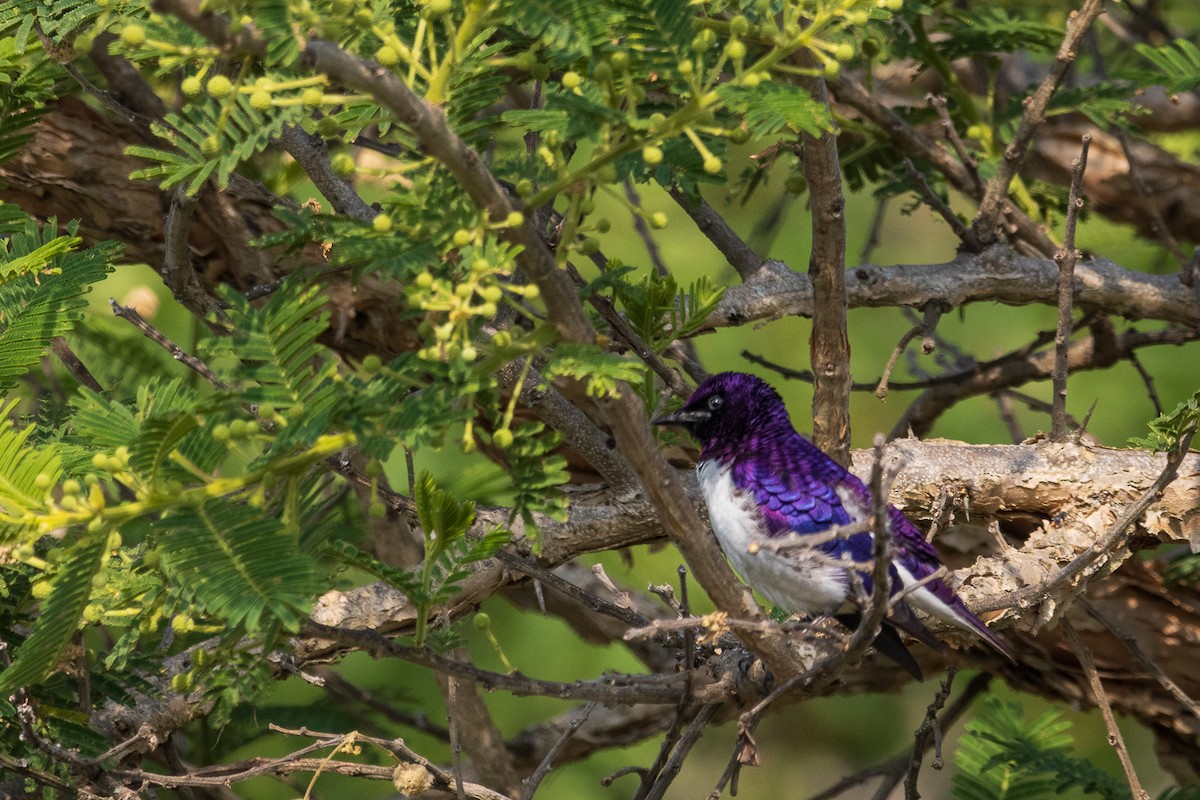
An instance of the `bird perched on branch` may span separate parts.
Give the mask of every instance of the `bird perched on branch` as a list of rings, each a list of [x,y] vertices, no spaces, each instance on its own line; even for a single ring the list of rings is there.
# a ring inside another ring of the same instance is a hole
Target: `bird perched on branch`
[[[874,536],[867,528],[873,504],[870,488],[794,430],[782,399],[769,384],[747,373],[720,373],[703,382],[679,411],[654,420],[654,424],[681,425],[702,444],[697,471],[715,535],[734,569],[760,594],[787,612],[805,615],[833,615],[852,628],[863,613],[859,602],[871,595]],[[896,633],[899,628],[938,650],[944,646],[912,612],[912,607],[972,633],[1013,661],[1011,649],[974,616],[948,584],[933,574],[942,566],[937,553],[911,521],[892,505],[885,506],[894,541],[889,572],[893,602],[874,646],[920,681],[920,669]],[[798,546],[780,546],[788,534],[798,534]]]

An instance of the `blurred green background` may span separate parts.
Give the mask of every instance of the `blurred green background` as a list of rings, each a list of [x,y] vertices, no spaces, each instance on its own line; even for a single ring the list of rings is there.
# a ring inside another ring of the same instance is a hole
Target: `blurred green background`
[[[742,772],[740,798],[806,797],[911,745],[912,735],[936,689],[937,675],[925,682],[890,696],[832,697],[789,707],[769,717],[756,734],[764,764]],[[640,671],[639,665],[621,648],[582,644],[562,623],[492,600],[485,604],[504,652],[517,668],[540,679],[589,679],[606,670]],[[340,732],[363,726],[363,719],[313,686],[294,679],[276,686],[267,702],[239,713],[224,731],[207,731],[194,739],[226,761],[289,752],[298,744],[266,730],[269,723]],[[719,330],[696,340],[708,371],[739,370],[759,373],[780,388],[802,432],[810,418],[811,386],[797,381],[786,381],[741,359],[743,348],[795,369],[808,368],[809,320],[789,317],[766,325]],[[1142,434],[1154,412],[1140,378],[1127,362],[1110,369],[1071,377],[1067,411],[1080,418],[1096,403],[1088,430],[1104,444],[1120,447],[1131,436]],[[978,304],[944,315],[938,333],[978,359],[988,359],[1026,343],[1056,322],[1054,308]],[[641,186],[644,208],[668,214],[670,226],[655,234],[666,263],[682,286],[702,275],[733,285],[737,275],[662,190]],[[901,214],[902,201],[892,201],[885,215],[871,263],[939,263],[954,258],[956,241],[942,222],[923,211]],[[378,663],[357,655],[337,667],[352,682],[413,713],[425,713],[435,725],[446,724],[436,687],[429,672],[397,662]],[[544,797],[609,798],[630,796],[637,778],[627,776],[602,789],[601,778],[624,766],[650,764],[659,744],[651,741],[554,770],[543,787]],[[849,314],[854,379],[876,381],[897,341],[911,325],[896,309],[859,309]],[[481,456],[425,451],[416,454],[417,467],[431,470],[454,493],[486,502],[503,489],[503,475]],[[705,797],[726,765],[736,736],[733,724],[708,729],[668,795],[679,799]],[[122,269],[92,298],[99,319],[108,314],[107,297],[123,298],[139,287],[152,287],[162,302],[155,323],[179,343],[191,342],[194,322],[166,296],[157,277],[145,267]],[[1200,385],[1200,345],[1140,351],[1167,410]],[[932,435],[978,443],[1006,443],[1011,440],[991,398],[977,398],[960,404],[940,419]],[[615,580],[638,591],[651,582],[675,582],[680,558],[672,548],[595,556]],[[1124,229],[1093,219],[1081,225],[1078,246],[1129,267],[1152,270],[1160,255]],[[856,393],[852,402],[853,442],[860,448],[890,429],[914,395],[895,390],[884,403],[868,392]],[[719,190],[705,193],[745,237],[782,194],[786,165],[776,165],[765,186],[746,203],[732,202]],[[809,217],[804,198],[792,198],[768,254],[804,271],[809,253]],[[623,207],[600,197],[597,213],[613,220],[613,231],[601,237],[604,255],[647,270],[647,254]],[[506,736],[571,706],[551,699],[515,698],[499,693],[487,697]],[[1071,714],[1082,753],[1116,774],[1120,771],[1097,714]],[[876,200],[867,192],[847,197],[849,261],[856,264],[876,211]],[[1170,783],[1154,762],[1152,741],[1143,730],[1128,730],[1142,782],[1154,794]],[[448,747],[369,712],[366,719],[427,755],[449,763]],[[339,797],[351,791],[363,798],[389,795],[389,785],[321,776],[316,796]],[[947,768],[940,773],[924,768],[921,789],[926,797],[947,797],[959,724],[946,740]],[[293,797],[296,791],[268,777],[237,785],[238,795],[272,800]],[[468,627],[471,651],[485,668],[504,669],[484,635]],[[1017,405],[1017,415],[1026,436],[1049,428],[1048,418]],[[1021,388],[1048,403],[1049,382]],[[403,485],[403,459],[399,456],[388,466],[397,485]],[[1031,716],[1043,707],[1039,698],[1021,698]],[[871,797],[871,781],[844,797]],[[907,380],[909,373],[902,358],[892,379]],[[936,354],[917,358],[933,373]],[[694,608],[706,606],[693,582]],[[115,320],[93,322],[120,329]]]

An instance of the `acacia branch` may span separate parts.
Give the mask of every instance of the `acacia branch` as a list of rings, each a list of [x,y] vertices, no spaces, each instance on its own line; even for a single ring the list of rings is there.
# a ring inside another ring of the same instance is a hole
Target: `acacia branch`
[[[846,245],[845,204],[835,131],[825,131],[819,137],[803,133],[803,171],[808,184],[812,221],[812,248],[808,270],[813,288],[813,322],[810,343],[810,358],[814,376],[812,439],[815,444],[835,461],[843,465],[849,463],[850,435],[849,400],[851,383],[849,342],[847,328]],[[828,89],[822,77],[808,77],[800,81],[819,104],[829,107]],[[806,52],[802,60],[809,66],[817,66],[815,57]]]
[[[1076,57],[1078,48],[1085,34],[1104,9],[1104,0],[1086,0],[1080,10],[1070,14],[1065,34],[1051,69],[1032,96],[1026,98],[1022,115],[1016,131],[993,175],[987,182],[973,226],[975,234],[981,242],[988,243],[997,240],[997,226],[1004,214],[1010,185],[1020,169],[1036,131],[1044,120],[1046,108]]]
[[[848,307],[921,307],[933,300],[951,309],[977,302],[997,302],[1009,305],[1057,305],[1057,266],[1052,259],[1024,256],[1001,244],[977,253],[962,253],[949,262],[935,264],[863,265],[846,270]],[[1133,271],[1099,257],[1077,264],[1074,280],[1075,301],[1079,306],[1133,319],[1153,319],[1200,328],[1200,309],[1192,292],[1181,283],[1178,275],[1158,275]],[[778,261],[769,261],[749,280],[728,290],[706,323],[711,328],[740,325],[792,315],[813,317],[815,303],[811,279]]]

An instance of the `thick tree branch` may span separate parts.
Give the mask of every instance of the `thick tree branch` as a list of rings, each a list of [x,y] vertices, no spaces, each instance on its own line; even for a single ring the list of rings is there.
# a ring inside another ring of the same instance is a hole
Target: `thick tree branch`
[[[810,341],[810,357],[814,378],[812,438],[815,444],[843,466],[849,462],[850,436],[849,400],[851,383],[849,342],[847,328],[846,243],[845,205],[836,133],[827,130],[820,137],[803,134],[803,170],[808,184],[812,221],[812,248],[808,270],[813,289],[813,323]],[[829,108],[828,91],[823,77],[814,77],[801,80],[817,102]],[[806,53],[806,64],[816,67],[816,58]]]
[[[978,253],[964,253],[942,264],[864,265],[847,270],[847,299],[850,308],[907,306],[918,308],[933,300],[953,308],[976,302],[997,302],[1012,305],[1057,305],[1057,267],[1053,259],[1023,256],[1000,244]],[[1191,291],[1174,275],[1157,275],[1132,271],[1105,259],[1092,259],[1076,265],[1074,288],[1076,305],[1134,319],[1155,319],[1200,328],[1200,312]],[[731,326],[791,315],[811,317],[815,308],[811,279],[777,261],[768,261],[751,280],[728,290],[708,321],[712,327]]]

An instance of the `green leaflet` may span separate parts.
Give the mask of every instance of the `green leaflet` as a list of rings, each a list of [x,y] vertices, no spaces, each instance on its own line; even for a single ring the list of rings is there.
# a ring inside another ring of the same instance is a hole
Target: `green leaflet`
[[[0,694],[6,696],[15,689],[42,681],[58,662],[64,649],[75,633],[92,590],[92,580],[104,564],[107,541],[107,531],[102,531],[71,547],[54,579],[52,591],[43,604],[42,611],[34,625],[33,631],[17,651],[12,666],[0,674]]]
[[[207,179],[215,174],[218,186],[223,189],[227,186],[230,176],[239,164],[264,149],[279,136],[284,127],[299,118],[299,112],[294,109],[288,112],[274,108],[269,116],[254,109],[245,94],[234,94],[226,105],[211,99],[191,102],[181,113],[167,115],[165,122],[152,125],[156,134],[176,147],[175,151],[143,146],[127,146],[125,153],[157,163],[153,166],[133,171],[131,179],[161,180],[162,189],[185,183],[187,194],[195,196]]]
[[[1138,44],[1135,48],[1138,53],[1153,64],[1158,72],[1137,73],[1146,83],[1163,81],[1165,91],[1170,94],[1194,90],[1200,83],[1200,47],[1193,43],[1184,39],[1177,39],[1170,44],[1154,47],[1144,44]]]
[[[18,401],[14,400],[0,408],[0,542],[8,543],[27,526],[18,523],[7,521],[6,517],[19,517],[23,511],[40,508],[48,487],[56,484],[61,475],[61,458],[57,448],[52,446],[34,447],[26,443],[35,426],[18,431],[7,418]]]
[[[84,295],[111,271],[110,262],[116,258],[118,248],[110,242],[82,251],[73,250],[80,241],[70,229],[68,236],[59,236],[53,219],[41,230],[29,219],[21,232],[12,234],[0,256],[0,394],[5,392],[43,357],[52,339],[69,331],[78,319],[85,304]]]
[[[773,82],[764,82],[752,88],[738,85],[723,85],[716,91],[730,110],[741,116],[757,135],[771,135],[785,130],[807,133],[815,137],[833,128],[833,122],[827,107],[813,98],[807,90],[793,85]]]
[[[1031,721],[1025,719],[1020,705],[989,694],[981,704],[979,714],[969,723],[955,753],[956,772],[953,778],[953,795],[960,800],[1035,800],[1059,795],[1073,788],[1111,800],[1125,800],[1129,795],[1128,788],[1123,782],[1069,753],[1074,740],[1069,732],[1072,723],[1062,719],[1059,711],[1050,709]]]
[[[250,634],[263,631],[277,621],[293,632],[302,623],[319,588],[314,561],[299,551],[297,542],[281,522],[248,505],[215,498],[198,507],[173,509],[153,525],[163,543],[161,565],[168,578],[207,613],[231,626],[242,626]]]

